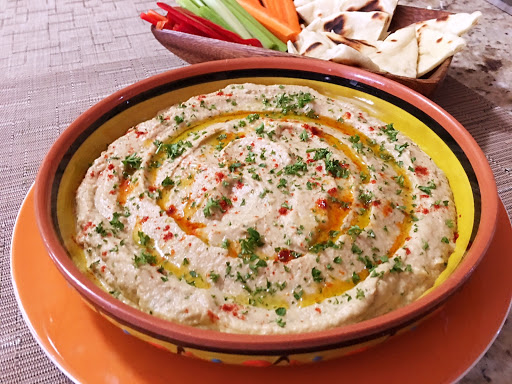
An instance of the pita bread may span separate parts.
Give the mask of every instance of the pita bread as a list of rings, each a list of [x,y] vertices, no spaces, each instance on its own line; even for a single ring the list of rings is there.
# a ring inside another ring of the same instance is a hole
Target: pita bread
[[[328,37],[321,33],[305,29],[301,31],[294,43],[292,43],[297,53],[305,56],[323,59],[325,58],[325,52],[329,49],[335,46],[335,45]]]
[[[308,2],[300,1],[300,6],[296,4],[296,10],[303,20],[308,24],[319,18],[329,17],[334,14],[344,11],[348,11],[352,12],[356,11],[363,12],[369,12],[378,11],[387,13],[390,21],[396,7],[398,0],[319,0]]]
[[[319,32],[332,32],[350,39],[373,41],[379,40],[386,33],[389,22],[389,15],[385,12],[339,12],[327,17],[317,19],[306,27],[306,29]]]
[[[376,72],[380,72],[379,67],[370,59],[353,48],[349,46],[343,44],[339,44],[330,49],[325,52],[325,59],[333,61],[337,63],[353,66],[364,68]]]
[[[418,52],[418,43],[416,37],[416,28],[412,25],[408,27],[403,28],[391,34],[383,42],[376,42],[377,50],[368,54],[369,58],[383,71],[396,75],[415,78],[417,74]]]
[[[332,41],[336,44],[343,44],[348,46],[367,56],[373,53],[377,50],[376,46],[377,42],[370,42],[362,40],[350,39],[331,32],[326,32],[325,35]]]
[[[465,40],[455,34],[445,32],[445,33],[429,28],[424,28],[419,31],[418,42],[419,53],[418,57],[417,76],[420,77],[427,73],[436,67],[449,57],[453,55],[465,47]]]
[[[436,30],[445,33],[449,33],[461,36],[474,26],[478,21],[482,14],[481,12],[477,11],[470,14],[468,13],[461,13],[449,15],[438,18],[416,23],[415,25],[418,32],[423,29],[427,28]]]
[[[394,13],[398,0],[347,0],[344,5],[342,11],[355,11],[366,12],[379,11],[387,13],[391,18]]]

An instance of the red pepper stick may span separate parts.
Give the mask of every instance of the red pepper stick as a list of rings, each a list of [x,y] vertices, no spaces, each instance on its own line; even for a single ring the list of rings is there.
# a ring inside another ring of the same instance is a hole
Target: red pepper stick
[[[156,26],[156,24],[161,20],[158,20],[156,17],[143,13],[140,14],[141,19],[142,19]]]
[[[208,37],[214,38],[220,40],[225,40],[224,37],[214,30],[202,24],[191,18],[185,14],[180,12],[175,8],[168,5],[160,2],[156,4],[162,9],[168,12],[167,19],[173,19],[181,24],[186,24],[201,31]]]
[[[227,41],[241,44],[254,46],[258,47],[262,47],[261,42],[257,39],[254,38],[250,39],[242,39],[239,35],[220,26],[214,23],[207,19],[201,17],[183,8],[179,8],[179,11],[200,22],[206,26],[216,31],[226,37]]]

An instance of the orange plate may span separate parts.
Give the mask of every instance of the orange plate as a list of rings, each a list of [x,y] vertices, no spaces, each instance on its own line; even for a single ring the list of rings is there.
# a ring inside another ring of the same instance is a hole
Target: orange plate
[[[424,321],[414,330],[398,335],[375,347],[357,354],[325,362],[285,368],[281,367],[257,368],[216,364],[177,355],[156,348],[123,332],[86,306],[78,294],[66,283],[49,258],[37,231],[31,190],[22,206],[14,230],[11,251],[11,271],[17,299],[25,320],[35,338],[52,361],[70,378],[81,383],[165,383],[180,382],[208,384],[234,382],[252,383],[277,382],[283,383],[324,382],[373,382],[386,383],[413,382],[417,384],[451,382],[462,375],[480,358],[497,336],[509,310],[512,293],[512,279],[508,276],[512,266],[512,253],[509,242],[512,235],[512,229],[504,207],[500,205],[497,230],[486,256],[461,291],[457,293],[434,315]]]

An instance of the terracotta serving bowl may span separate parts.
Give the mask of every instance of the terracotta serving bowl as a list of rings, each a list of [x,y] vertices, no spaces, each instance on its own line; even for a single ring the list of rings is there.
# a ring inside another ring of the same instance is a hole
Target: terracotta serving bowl
[[[470,135],[456,120],[434,103],[406,87],[383,77],[354,68],[311,60],[305,70],[303,59],[251,58],[203,63],[173,70],[141,81],[109,96],[78,117],[53,145],[42,165],[35,184],[35,201],[38,226],[48,252],[60,272],[90,306],[127,332],[167,350],[219,362],[258,365],[315,361],[340,356],[366,348],[410,327],[437,309],[465,282],[484,255],[494,233],[498,202],[496,188],[492,173],[484,155]],[[382,121],[392,122],[430,155],[447,176],[453,191],[458,214],[459,237],[446,269],[436,282],[435,286],[412,304],[370,320],[324,331],[289,335],[255,335],[229,334],[177,324],[157,318],[126,305],[98,287],[88,275],[79,251],[73,240],[75,192],[89,165],[108,145],[132,126],[156,115],[159,110],[195,95],[215,91],[230,83],[245,82],[308,85],[332,97],[348,97]]]

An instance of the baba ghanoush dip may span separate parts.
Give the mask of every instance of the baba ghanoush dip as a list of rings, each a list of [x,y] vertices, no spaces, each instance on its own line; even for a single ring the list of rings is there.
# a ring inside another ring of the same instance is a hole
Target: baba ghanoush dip
[[[102,286],[115,297],[145,312],[175,322],[224,332],[266,334],[318,331],[373,318],[414,301],[433,285],[454,249],[456,237],[456,212],[448,180],[427,154],[389,122],[380,122],[346,101],[327,97],[306,86],[235,84],[210,94],[200,95],[160,112],[155,118],[132,127],[92,163],[76,194],[77,241],[83,249],[87,265]]]

